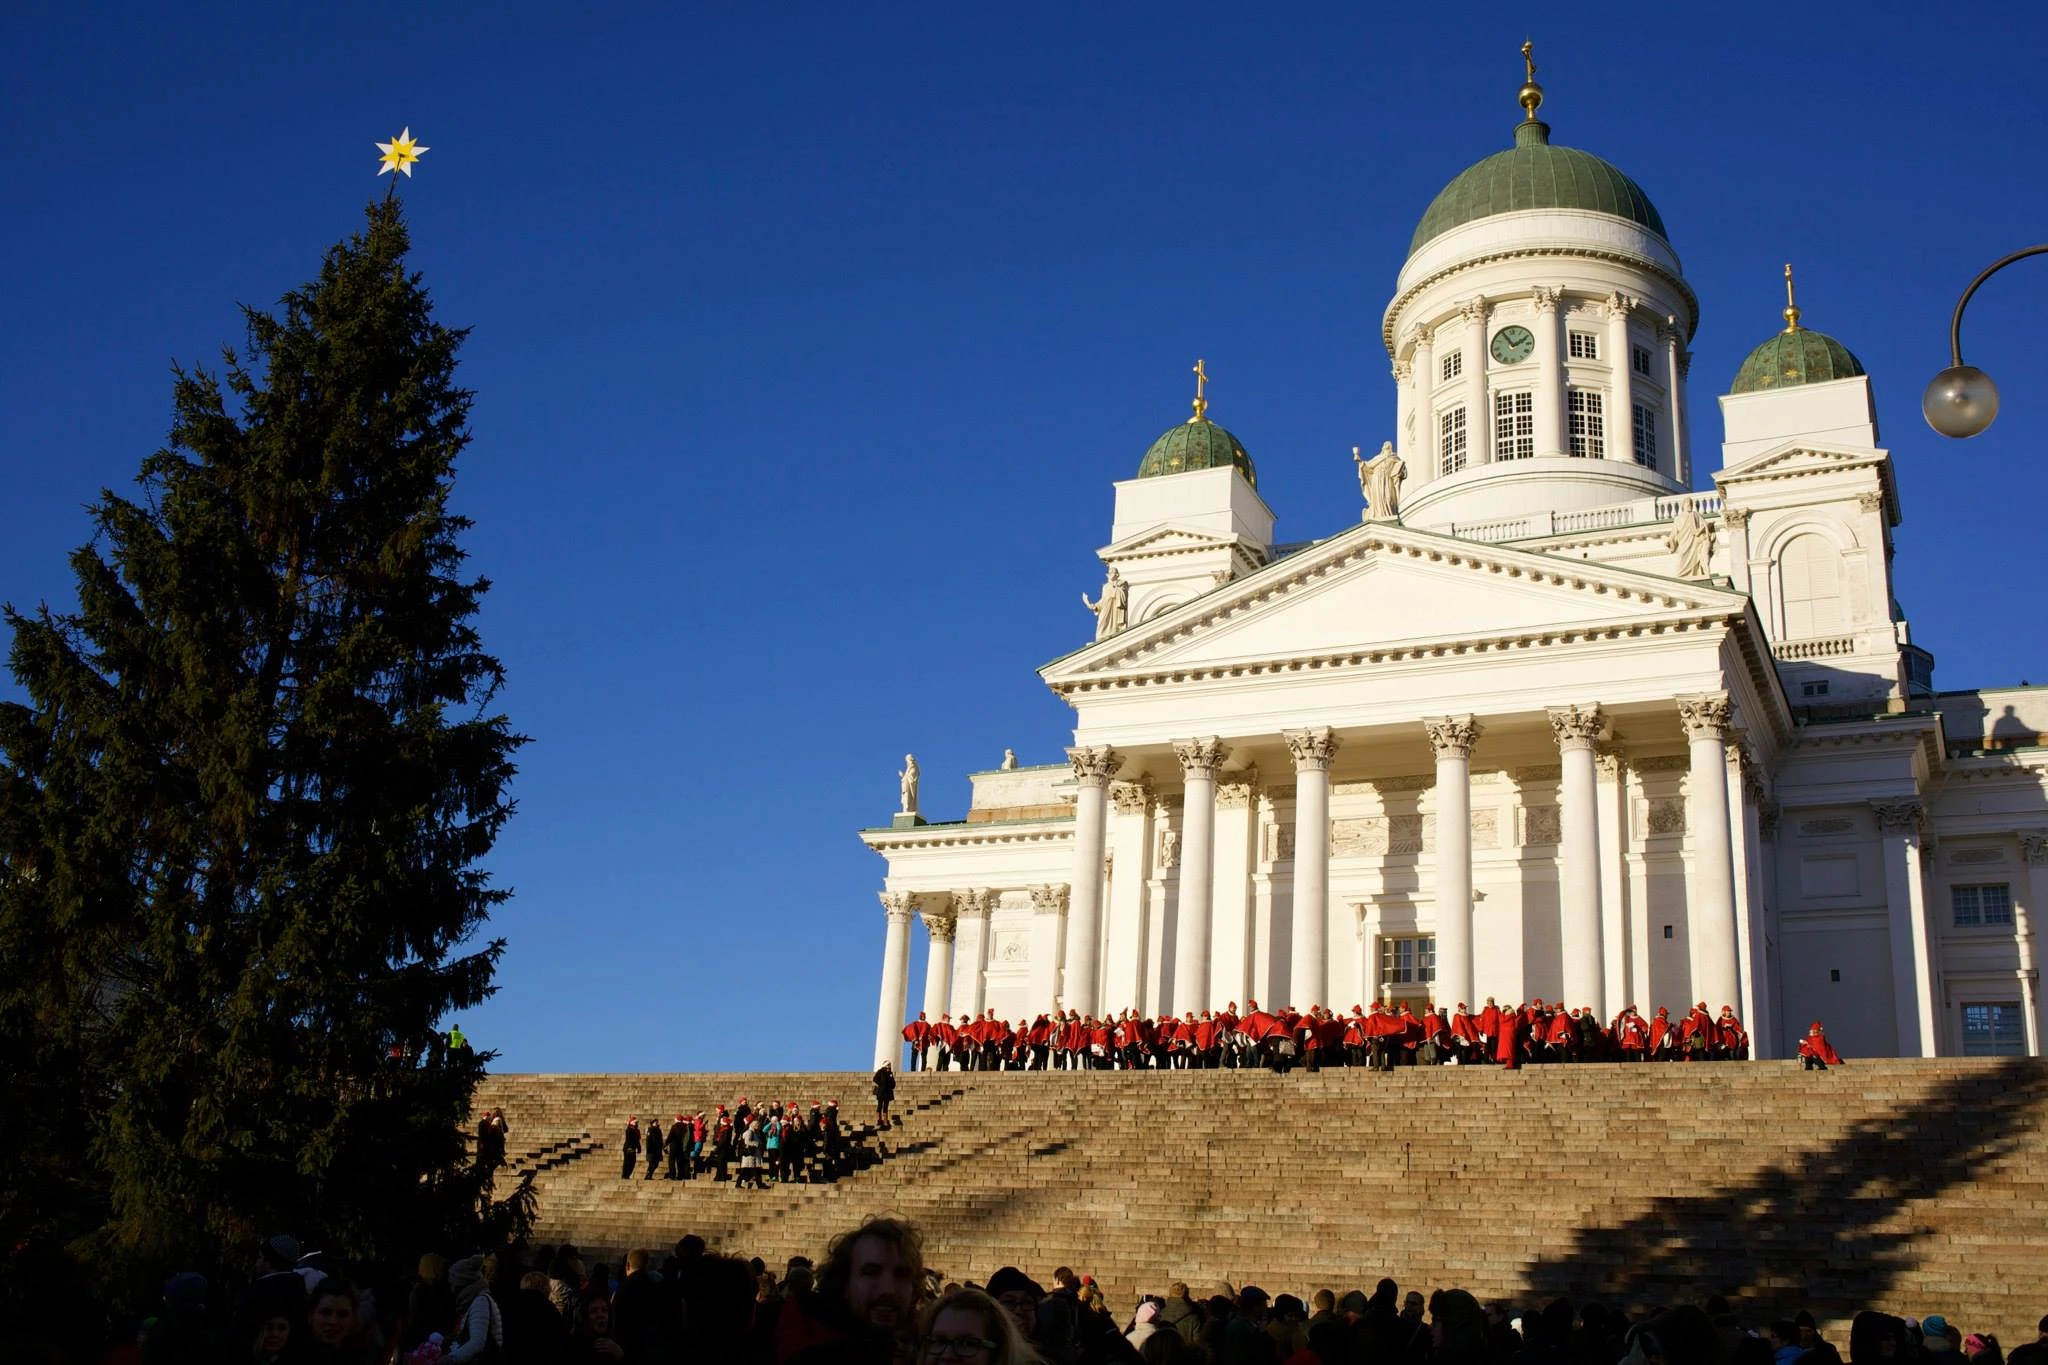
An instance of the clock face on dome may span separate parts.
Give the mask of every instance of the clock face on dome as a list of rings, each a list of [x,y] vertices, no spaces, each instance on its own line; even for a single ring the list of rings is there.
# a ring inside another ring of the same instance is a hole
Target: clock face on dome
[[[1514,364],[1526,360],[1533,352],[1535,339],[1529,330],[1519,325],[1511,325],[1503,328],[1494,335],[1490,348],[1493,359],[1502,364]]]

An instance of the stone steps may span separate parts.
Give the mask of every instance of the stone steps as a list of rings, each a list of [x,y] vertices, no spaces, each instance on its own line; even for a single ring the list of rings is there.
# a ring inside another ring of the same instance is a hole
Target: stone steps
[[[476,1102],[504,1109],[523,1153],[547,1145],[579,1155],[538,1170],[541,1242],[567,1239],[608,1260],[632,1245],[663,1248],[688,1231],[737,1254],[820,1256],[831,1235],[878,1211],[911,1216],[926,1232],[931,1262],[955,1277],[979,1279],[1012,1262],[1042,1278],[1062,1261],[1093,1273],[1119,1304],[1178,1277],[1198,1287],[1253,1278],[1272,1292],[1368,1286],[1383,1273],[1416,1285],[1462,1284],[1482,1297],[1524,1301],[1564,1292],[1638,1304],[1723,1291],[1753,1315],[1808,1304],[1824,1319],[1871,1305],[1917,1316],[1944,1310],[1971,1328],[2025,1341],[2048,1302],[2048,1066],[2026,1059],[1864,1061],[1821,1075],[1789,1063],[1404,1069],[1396,1072],[936,1073],[900,1077],[893,1131],[873,1129],[865,1075],[492,1076]],[[739,1190],[712,1182],[618,1181],[617,1142],[626,1114],[706,1110],[744,1094],[764,1102],[837,1096],[866,1162],[834,1184]]]

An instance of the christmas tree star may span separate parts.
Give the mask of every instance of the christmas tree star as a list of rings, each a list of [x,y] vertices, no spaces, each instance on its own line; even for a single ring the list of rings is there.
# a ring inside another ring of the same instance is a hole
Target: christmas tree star
[[[379,175],[394,171],[403,173],[410,179],[413,164],[430,148],[419,145],[412,137],[408,126],[391,142],[374,144],[382,154]]]

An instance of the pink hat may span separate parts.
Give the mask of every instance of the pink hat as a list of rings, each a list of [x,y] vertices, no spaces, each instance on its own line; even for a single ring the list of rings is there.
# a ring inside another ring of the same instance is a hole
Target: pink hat
[[[1159,1306],[1155,1303],[1148,1301],[1140,1305],[1135,1316],[1135,1322],[1140,1323],[1147,1323],[1155,1320],[1159,1311]]]

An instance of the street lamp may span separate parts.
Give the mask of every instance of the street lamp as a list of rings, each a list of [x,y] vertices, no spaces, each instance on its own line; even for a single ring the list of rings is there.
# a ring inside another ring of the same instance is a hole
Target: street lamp
[[[1975,367],[1963,364],[1960,351],[1960,329],[1963,313],[1972,295],[1994,273],[2023,258],[2048,253],[2048,244],[2032,246],[1999,259],[1979,274],[1961,295],[1952,318],[1951,333],[1952,366],[1938,373],[1923,394],[1923,413],[1930,426],[1942,435],[1953,438],[1970,438],[1986,430],[1998,414],[1998,391],[1990,377]]]

